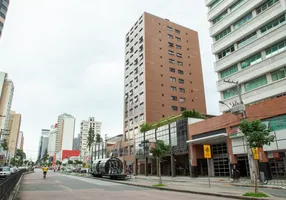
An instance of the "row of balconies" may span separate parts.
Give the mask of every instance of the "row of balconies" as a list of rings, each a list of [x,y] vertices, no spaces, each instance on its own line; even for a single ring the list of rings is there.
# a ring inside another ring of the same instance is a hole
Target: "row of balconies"
[[[283,38],[285,38],[286,36],[285,31],[286,33],[286,24],[284,23],[283,25],[279,27],[274,30],[270,31],[270,33],[266,34],[261,37],[260,37],[249,44],[243,47],[223,58],[215,63],[215,70],[216,72],[221,71],[226,68],[235,64],[247,58],[252,54],[259,53],[257,52],[262,51]]]

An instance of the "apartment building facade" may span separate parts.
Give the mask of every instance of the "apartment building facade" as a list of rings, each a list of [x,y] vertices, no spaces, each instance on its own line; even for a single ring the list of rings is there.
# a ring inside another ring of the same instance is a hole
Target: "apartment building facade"
[[[0,115],[1,115],[0,120],[0,129],[2,130],[0,134],[0,136],[3,132],[3,136],[0,137],[0,140],[2,137],[2,139],[6,137],[9,133],[8,126],[10,118],[10,114],[11,108],[14,92],[14,85],[12,81],[8,79],[8,74],[4,72],[0,72]]]
[[[58,152],[62,150],[72,150],[73,145],[73,141],[75,128],[75,119],[72,115],[65,113],[62,114],[58,116],[57,129],[56,145],[55,148],[56,152]]]
[[[8,125],[9,134],[8,137],[7,142],[8,140],[8,148],[9,154],[12,158],[14,156],[17,148],[18,138],[20,132],[21,124],[21,114],[16,113],[15,111],[11,111],[10,114],[10,119]]]
[[[102,122],[98,121],[96,121],[94,117],[89,117],[88,120],[84,120],[81,122],[80,135],[79,144],[79,148],[81,152],[81,157],[84,158],[85,158],[91,154],[91,152],[89,152],[89,149],[87,145],[87,141],[89,129],[92,128],[94,131],[95,137],[98,133],[101,137],[101,130]]]
[[[214,69],[218,76],[217,88],[221,95],[221,100],[228,105],[232,105],[234,102],[238,102],[238,91],[234,84],[227,83],[223,80],[239,81],[243,104],[249,105],[279,96],[285,95],[286,87],[286,33],[286,0],[205,0],[206,5],[209,9],[208,18],[211,24],[210,31],[210,35],[213,39],[212,51],[216,58]],[[225,105],[221,104],[220,111],[225,112],[230,109]]]
[[[124,136],[126,143],[123,145],[129,148],[134,145],[134,136],[140,132],[140,124],[147,122],[158,122],[160,119],[169,117],[171,115],[176,115],[185,110],[196,110],[206,115],[206,107],[203,80],[201,61],[198,37],[198,33],[192,30],[172,22],[167,19],[163,19],[145,12],[136,22],[126,35],[125,50],[125,62],[124,115]],[[130,163],[134,161],[134,155],[125,160]]]
[[[9,4],[9,0],[0,0],[0,39],[3,31],[4,25],[4,24],[7,14]]]
[[[23,131],[20,131],[18,136],[17,145],[17,149],[25,150],[23,149],[24,143],[24,136]]]

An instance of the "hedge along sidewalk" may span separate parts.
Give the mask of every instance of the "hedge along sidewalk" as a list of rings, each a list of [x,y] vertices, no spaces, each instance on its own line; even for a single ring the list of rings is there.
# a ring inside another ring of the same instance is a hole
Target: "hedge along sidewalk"
[[[101,181],[114,182],[127,185],[147,188],[161,190],[177,192],[190,193],[196,194],[213,196],[230,198],[233,199],[260,199],[266,200],[273,199],[277,199],[279,198],[275,198],[268,194],[269,198],[258,198],[248,197],[242,196],[244,193],[252,191],[251,189],[248,190],[244,188],[235,187],[231,185],[219,185],[221,186],[215,185],[211,186],[211,188],[208,188],[208,184],[194,183],[182,183],[162,182],[167,186],[161,187],[155,187],[151,186],[159,183],[155,181],[135,180],[137,181],[131,180],[112,180],[105,178],[95,178],[91,176],[82,176],[84,177],[99,180]],[[68,175],[76,176],[78,176],[74,174],[70,174]]]

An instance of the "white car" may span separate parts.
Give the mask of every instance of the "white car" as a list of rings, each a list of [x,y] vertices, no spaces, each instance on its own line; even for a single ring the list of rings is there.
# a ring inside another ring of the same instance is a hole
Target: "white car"
[[[11,172],[10,168],[6,166],[7,167],[0,167],[0,179],[5,178],[11,175]]]

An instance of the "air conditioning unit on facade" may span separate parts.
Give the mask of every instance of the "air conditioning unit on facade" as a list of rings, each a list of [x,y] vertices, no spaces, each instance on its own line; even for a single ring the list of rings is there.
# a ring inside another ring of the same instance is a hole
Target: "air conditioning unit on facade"
[[[243,104],[237,104],[239,105],[234,105],[231,109],[231,113],[236,115],[241,113],[245,111],[245,105]]]

